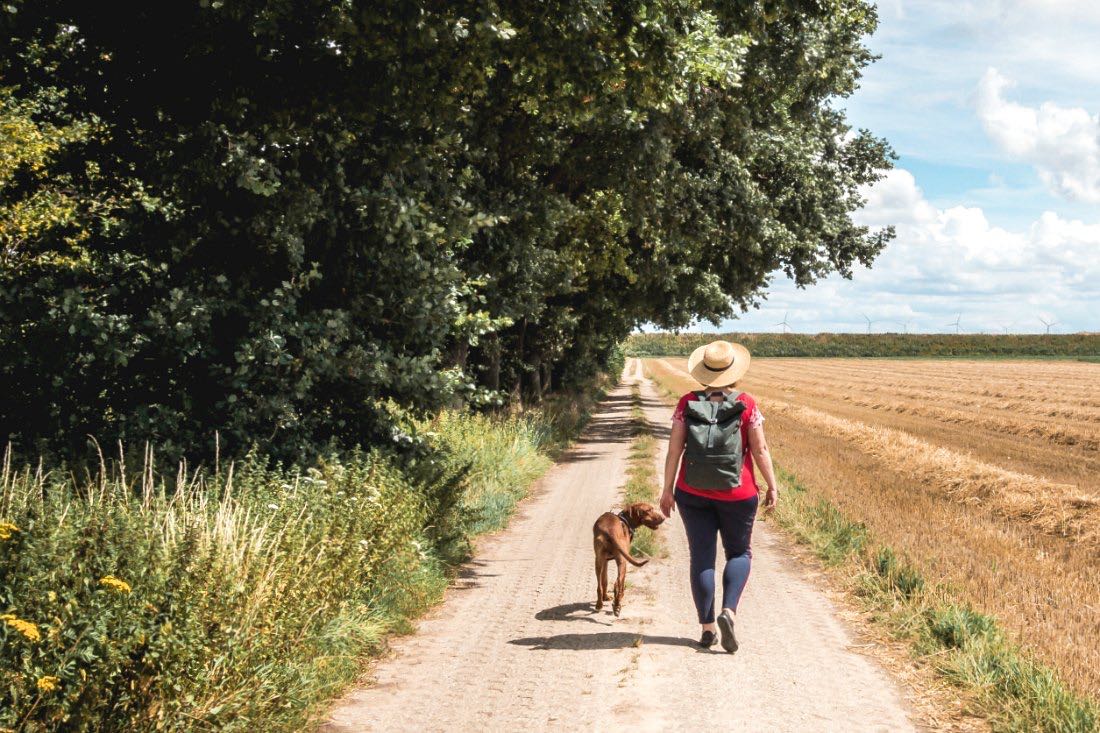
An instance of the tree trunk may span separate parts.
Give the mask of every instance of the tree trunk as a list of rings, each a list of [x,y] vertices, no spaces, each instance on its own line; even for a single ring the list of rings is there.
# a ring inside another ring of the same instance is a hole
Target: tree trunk
[[[530,402],[533,404],[540,404],[543,393],[542,382],[542,365],[541,361],[537,360],[531,365],[530,373],[531,377]]]
[[[469,353],[469,343],[464,339],[455,344],[451,351],[451,365],[459,368],[465,370]]]
[[[523,318],[521,322],[517,340],[515,362],[519,367],[517,371],[516,380],[512,392],[512,401],[517,401],[522,409],[524,403],[523,396],[523,366],[526,362],[525,357],[525,338],[527,323],[527,319]]]
[[[500,387],[501,345],[499,335],[494,333],[487,340],[486,350],[489,361],[486,378],[488,388],[496,392]]]

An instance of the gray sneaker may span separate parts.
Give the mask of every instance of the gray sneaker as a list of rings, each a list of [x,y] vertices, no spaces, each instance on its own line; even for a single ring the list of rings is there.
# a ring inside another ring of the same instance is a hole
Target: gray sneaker
[[[734,631],[734,623],[732,614],[725,610],[716,618],[716,624],[721,632],[721,645],[727,652],[732,653],[736,652],[739,647]]]

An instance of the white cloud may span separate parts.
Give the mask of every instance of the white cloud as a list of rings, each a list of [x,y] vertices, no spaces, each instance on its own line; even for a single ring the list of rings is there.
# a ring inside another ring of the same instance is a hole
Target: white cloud
[[[1089,224],[1046,212],[1027,227],[1016,231],[993,225],[981,208],[961,206],[938,208],[929,203],[910,172],[897,168],[866,193],[867,205],[857,215],[857,222],[873,226],[896,224],[897,237],[869,270],[858,270],[850,282],[834,276],[806,290],[796,290],[788,281],[777,279],[763,311],[723,325],[728,327],[770,331],[789,309],[791,325],[798,331],[866,330],[863,312],[875,321],[874,330],[902,330],[907,322],[911,331],[954,331],[950,324],[960,313],[963,332],[1042,331],[1041,317],[1061,323],[1057,331],[1100,330],[1096,305],[1100,300],[1100,224]]]
[[[977,111],[986,132],[1004,151],[1016,159],[1033,165],[1043,182],[1055,193],[1069,199],[1100,203],[1100,115],[1093,115],[1083,108],[1066,108],[1047,102],[1034,109],[1005,99],[1004,93],[1013,83],[991,67],[981,79],[975,98]]]
[[[805,332],[832,330],[866,331],[861,312],[875,320],[874,329],[944,332],[960,313],[963,332],[1043,332],[1039,317],[1060,322],[1055,332],[1100,330],[1100,221],[1095,204],[1100,201],[1100,83],[1100,4],[1094,0],[883,0],[877,4],[882,23],[868,45],[883,58],[867,69],[860,90],[844,103],[854,125],[887,137],[901,154],[903,170],[895,170],[867,193],[868,204],[855,218],[871,226],[896,225],[897,235],[871,269],[858,269],[850,281],[834,276],[801,291],[778,273],[762,308],[723,326],[771,331],[787,310],[793,329]]]

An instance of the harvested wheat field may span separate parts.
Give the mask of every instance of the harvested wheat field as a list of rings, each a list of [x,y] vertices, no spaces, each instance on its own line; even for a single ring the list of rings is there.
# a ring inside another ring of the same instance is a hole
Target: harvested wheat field
[[[768,436],[777,462],[850,519],[866,524],[872,533],[979,610],[997,617],[1026,651],[1058,670],[1072,687],[1093,698],[1100,696],[1100,364],[1079,362],[816,359],[758,359],[740,386],[756,396],[768,421]],[[684,372],[684,358],[647,359],[647,370],[673,394],[698,387]]]

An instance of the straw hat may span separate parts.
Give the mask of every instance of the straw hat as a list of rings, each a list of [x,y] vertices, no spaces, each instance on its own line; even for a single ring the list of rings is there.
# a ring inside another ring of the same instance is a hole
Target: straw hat
[[[750,362],[750,353],[743,345],[721,340],[717,340],[694,350],[688,360],[688,371],[693,378],[701,384],[708,387],[727,387],[739,380],[748,370]]]

